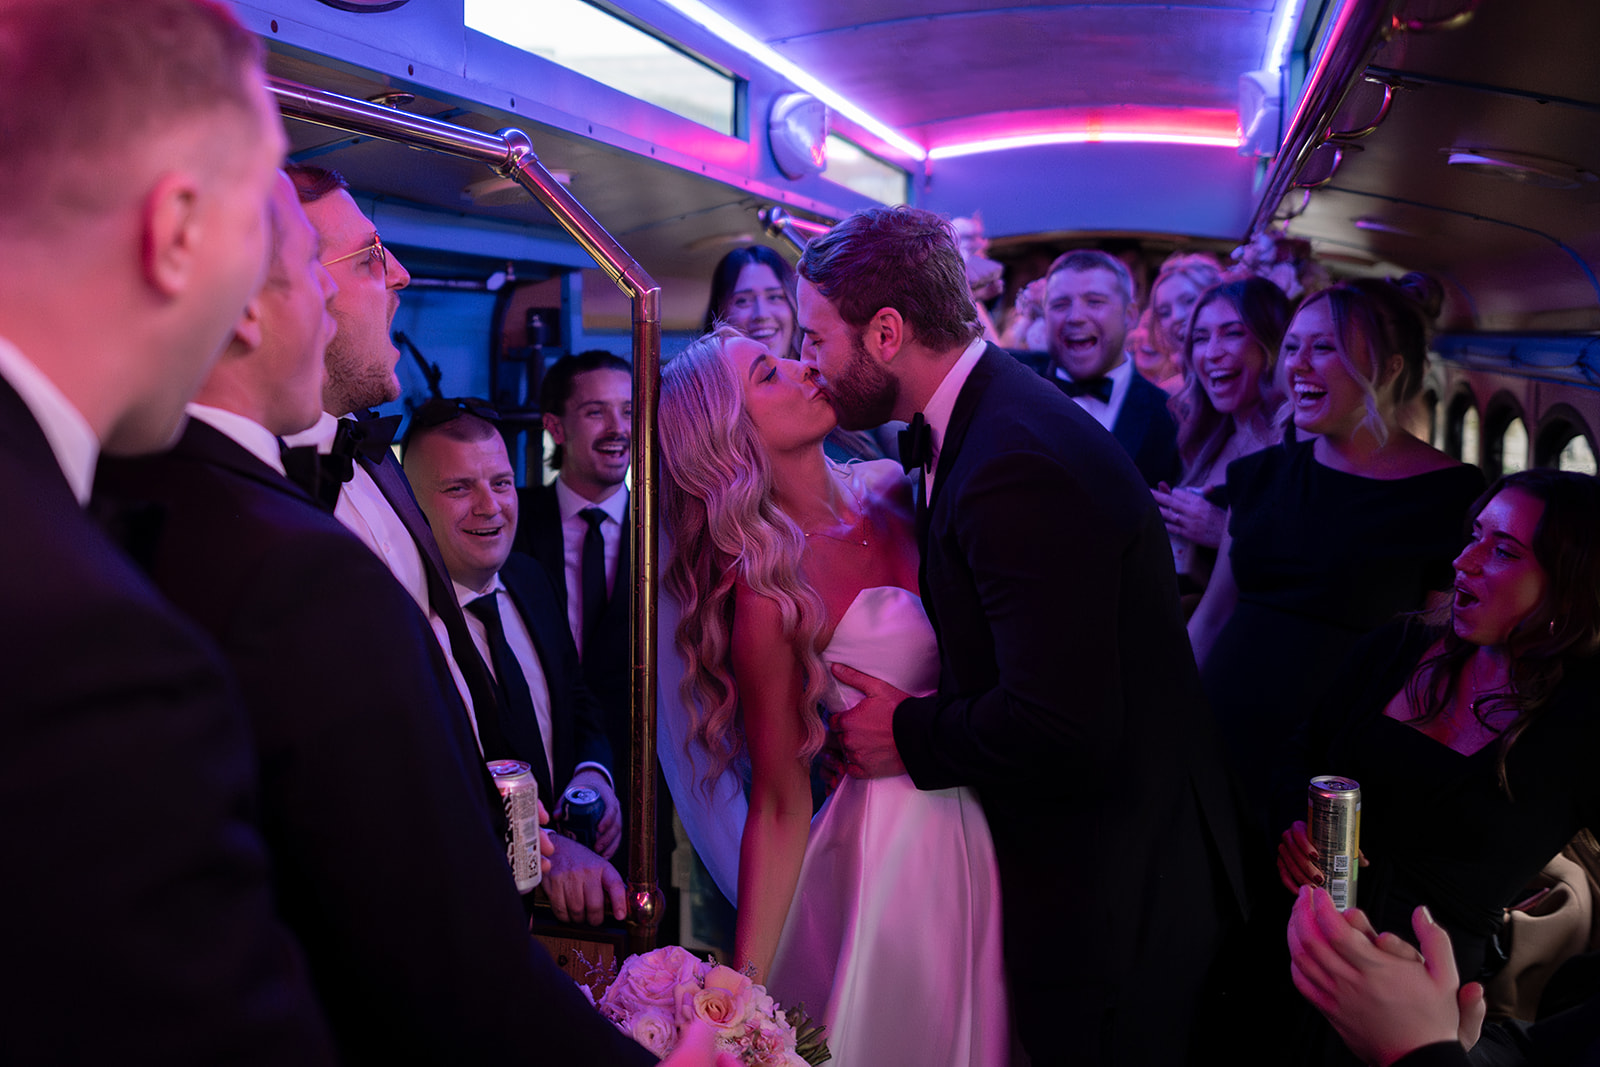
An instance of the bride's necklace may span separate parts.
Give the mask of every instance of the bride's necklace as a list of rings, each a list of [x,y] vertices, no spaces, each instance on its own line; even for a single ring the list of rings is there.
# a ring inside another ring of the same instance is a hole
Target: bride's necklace
[[[847,544],[857,544],[867,547],[869,530],[868,515],[861,496],[854,487],[852,477],[846,468],[832,468],[842,479],[845,488],[853,500],[856,507],[857,521],[846,530],[844,536],[813,530],[802,529],[804,537],[809,540],[814,536]]]

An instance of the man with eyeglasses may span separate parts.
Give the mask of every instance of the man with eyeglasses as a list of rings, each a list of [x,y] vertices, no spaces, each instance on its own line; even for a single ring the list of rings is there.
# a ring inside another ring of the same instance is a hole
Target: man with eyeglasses
[[[227,348],[190,407],[191,423],[171,453],[109,466],[101,488],[126,501],[160,505],[165,521],[146,547],[147,567],[163,592],[216,638],[238,677],[262,764],[260,799],[280,912],[302,944],[342,1058],[351,1063],[648,1063],[650,1058],[597,1014],[527,933],[525,914],[490,815],[481,762],[452,684],[434,664],[436,642],[425,617],[386,567],[309,493],[288,479],[279,439],[319,420],[324,392],[323,349],[335,328],[328,307],[336,289],[318,239],[285,176],[275,199],[275,253],[266,283],[244,311]]]
[[[495,684],[475,648],[435,540],[388,445],[399,419],[378,419],[368,410],[400,398],[396,368],[400,354],[390,338],[390,327],[410,275],[396,257],[385,248],[372,223],[357,206],[343,177],[334,171],[301,164],[287,167],[309,221],[319,234],[324,264],[339,286],[328,308],[339,328],[327,349],[322,414],[314,427],[285,439],[293,447],[313,446],[321,454],[344,454],[343,467],[330,484],[324,469],[310,474],[320,482],[315,488],[336,517],[374,551],[427,614],[447,671],[478,734],[478,718],[497,715]],[[307,472],[297,468],[290,475],[305,483]]]
[[[578,656],[552,583],[538,562],[511,550],[518,531],[519,496],[505,442],[498,430],[498,413],[483,400],[438,398],[425,403],[413,414],[402,450],[404,468],[434,532],[479,652],[494,672],[500,689],[498,734],[492,743],[530,764],[549,807],[571,786],[592,788],[603,805],[591,844],[559,839],[545,887],[557,921],[599,925],[608,914],[620,921],[627,916],[622,878],[609,862],[622,837],[620,811],[611,773],[613,746],[608,740],[600,704],[586,685]]]

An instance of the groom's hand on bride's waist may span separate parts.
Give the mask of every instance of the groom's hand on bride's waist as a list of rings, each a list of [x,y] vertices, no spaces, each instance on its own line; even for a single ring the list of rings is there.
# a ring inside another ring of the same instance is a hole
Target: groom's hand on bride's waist
[[[846,758],[846,769],[851,776],[863,778],[886,777],[905,773],[905,767],[896,748],[893,733],[893,718],[896,707],[909,696],[888,683],[842,664],[833,664],[832,669],[835,679],[866,694],[860,702],[832,717],[831,726],[838,737]]]

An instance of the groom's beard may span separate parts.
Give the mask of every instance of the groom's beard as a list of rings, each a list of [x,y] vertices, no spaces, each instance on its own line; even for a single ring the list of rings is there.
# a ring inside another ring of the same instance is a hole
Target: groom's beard
[[[900,382],[868,353],[860,336],[852,336],[853,345],[850,359],[841,375],[826,379],[826,391],[841,427],[847,430],[862,430],[877,427],[891,419],[900,395]]]

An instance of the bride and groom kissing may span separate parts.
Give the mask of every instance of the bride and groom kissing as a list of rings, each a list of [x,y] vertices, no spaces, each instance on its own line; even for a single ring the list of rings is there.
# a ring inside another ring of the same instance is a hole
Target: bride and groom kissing
[[[758,344],[721,330],[694,343],[663,370],[661,428],[672,550],[663,581],[684,611],[676,633],[696,730],[720,770],[747,756],[752,780],[739,858],[737,952],[782,1003],[802,1001],[825,1020],[839,1066],[1007,1064],[1014,1033],[1034,1065],[1186,1063],[1203,984],[1241,902],[1236,819],[1186,637],[1166,533],[1139,472],[1109,433],[1006,352],[983,343],[960,255],[945,220],[915,208],[860,211],[811,243],[798,263],[802,365],[772,357]],[[925,454],[837,468],[823,456],[822,440],[834,424],[861,429],[908,418]],[[842,747],[847,776],[812,823],[807,769],[830,729]]]

